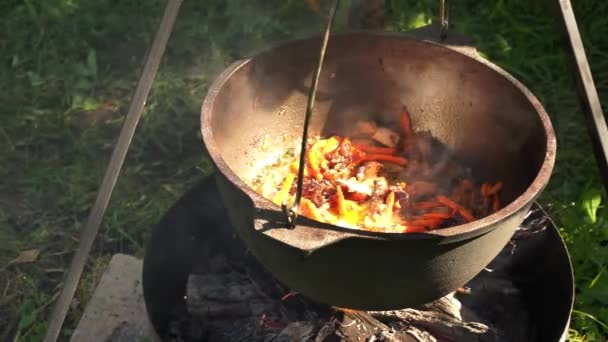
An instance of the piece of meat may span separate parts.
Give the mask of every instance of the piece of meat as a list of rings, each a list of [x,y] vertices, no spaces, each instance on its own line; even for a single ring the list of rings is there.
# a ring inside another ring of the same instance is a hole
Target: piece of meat
[[[377,131],[373,134],[372,138],[379,143],[389,147],[395,147],[398,145],[400,138],[398,133],[387,128],[381,127],[376,130]]]
[[[375,134],[378,128],[376,123],[372,121],[360,121],[358,122],[357,122],[354,129],[351,133],[352,136],[356,136],[371,137]]]
[[[329,163],[329,167],[332,169],[340,170],[352,164],[353,159],[352,150],[352,146],[348,141],[343,141],[337,148],[326,156]]]
[[[303,180],[302,195],[303,197],[307,198],[312,202],[318,207],[327,201],[330,197],[334,195],[336,191],[332,184],[326,180],[318,181],[313,178],[306,178]]]
[[[427,131],[422,131],[420,132],[416,132],[411,138],[404,141],[401,147],[403,152],[412,160],[424,161],[433,164],[447,158],[447,151],[440,141],[433,137],[431,133]]]
[[[369,186],[368,184],[358,182],[354,179],[351,178],[346,180],[342,179],[338,179],[336,182],[344,187],[346,187],[346,191],[351,192],[355,192],[364,195],[369,196],[372,194],[372,190]]]
[[[384,198],[387,194],[389,190],[388,184],[384,178],[379,178],[374,181],[374,186],[372,192],[372,197],[376,198],[380,198],[384,201]]]
[[[388,184],[384,178],[379,178],[374,181],[372,193],[370,197],[370,209],[373,213],[380,214],[384,210],[385,206],[385,198],[388,193],[389,189]]]
[[[382,164],[379,163],[374,161],[369,161],[371,162],[366,162],[364,165],[364,169],[363,173],[364,175],[364,179],[369,179],[376,178],[382,168]]]

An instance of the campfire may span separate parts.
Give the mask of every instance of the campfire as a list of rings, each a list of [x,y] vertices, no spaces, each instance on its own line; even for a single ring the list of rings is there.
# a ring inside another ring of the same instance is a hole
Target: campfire
[[[399,133],[370,121],[359,121],[350,137],[334,136],[323,138],[318,136],[308,141],[300,214],[317,221],[350,228],[399,233],[421,232],[459,225],[484,217],[501,209],[499,193],[503,185],[501,181],[494,184],[474,182],[471,170],[451,156],[448,149],[427,131],[413,132],[410,116],[405,106],[400,114],[401,129]],[[299,166],[293,150],[288,150],[276,161],[264,166],[250,184],[257,192],[277,205],[293,202],[296,196],[296,185]]]
[[[447,341],[556,341],[565,332],[572,303],[572,281],[566,251],[555,228],[539,206],[534,206],[509,242],[484,270],[458,290],[432,302],[420,306],[396,310],[378,311],[353,310],[319,303],[302,294],[293,291],[278,280],[249,253],[226,217],[223,206],[217,201],[218,193],[213,180],[208,179],[185,195],[166,216],[153,234],[158,237],[157,248],[149,249],[145,259],[150,266],[160,260],[174,260],[172,256],[166,255],[167,245],[175,234],[182,251],[191,250],[193,254],[183,262],[191,264],[191,271],[184,275],[184,283],[177,283],[175,270],[183,267],[176,264],[165,270],[145,268],[144,286],[148,311],[172,317],[160,330],[164,341]],[[185,287],[183,309],[168,310],[166,299],[180,294],[171,292]],[[348,284],[344,284],[344,290],[348,292]]]

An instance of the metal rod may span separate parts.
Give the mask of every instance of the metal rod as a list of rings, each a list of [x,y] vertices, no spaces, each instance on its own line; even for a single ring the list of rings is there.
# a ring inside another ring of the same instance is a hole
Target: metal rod
[[[62,290],[49,318],[49,324],[44,341],[53,342],[57,340],[59,334],[88,257],[92,245],[94,241],[120,171],[153,81],[180,8],[182,0],[169,0],[165,8],[163,17],[157,32],[129,108],[129,110],[122,128],[95,202],[81,236],[77,251],[74,256],[68,273],[65,279]]]
[[[573,9],[569,0],[551,0],[553,6],[552,8],[557,20],[564,45],[564,49],[572,64],[573,72],[577,82],[577,89],[580,103],[584,113],[588,128],[588,131],[592,139],[593,146],[600,172],[600,176],[606,190],[608,192],[608,128],[593,79],[577,24]]]
[[[302,137],[297,181],[296,196],[293,206],[289,209],[288,208],[285,199],[282,203],[282,209],[285,214],[290,228],[295,228],[295,222],[298,216],[298,209],[302,194],[303,180],[304,176],[305,158],[308,135],[308,128],[315,101],[316,93],[318,86],[318,82],[322,67],[326,51],[328,41],[331,30],[336,14],[339,3],[339,0],[335,0],[330,12],[329,19],[325,31],[320,51],[319,60],[314,74],[313,75],[312,85],[309,92]]]
[[[448,0],[440,0],[439,3],[439,10],[440,14],[439,18],[440,28],[440,39],[444,41],[447,36],[447,32],[449,27],[449,19],[450,1]]]

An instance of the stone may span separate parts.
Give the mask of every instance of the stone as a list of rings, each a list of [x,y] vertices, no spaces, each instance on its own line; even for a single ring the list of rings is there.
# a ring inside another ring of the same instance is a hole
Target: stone
[[[82,316],[76,329],[72,335],[71,342],[108,341],[116,341],[153,342],[160,341],[148,319],[145,306],[141,281],[143,262],[133,256],[122,254],[116,254],[112,258]]]

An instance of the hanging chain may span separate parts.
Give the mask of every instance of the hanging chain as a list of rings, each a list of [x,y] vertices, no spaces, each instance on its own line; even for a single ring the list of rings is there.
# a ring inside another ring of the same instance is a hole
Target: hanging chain
[[[295,228],[295,222],[298,216],[298,210],[301,198],[302,197],[306,150],[308,138],[308,128],[315,101],[316,93],[318,86],[318,82],[331,30],[336,14],[339,3],[339,0],[335,0],[327,24],[320,51],[319,61],[313,76],[312,85],[310,89],[306,111],[301,144],[296,194],[294,204],[291,208],[288,208],[285,199],[282,203],[282,209],[287,219],[290,228]]]
[[[440,0],[439,8],[440,14],[439,18],[440,26],[440,38],[443,42],[447,36],[447,33],[449,25],[449,14],[450,0]]]

